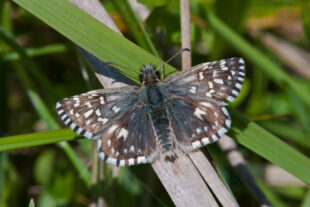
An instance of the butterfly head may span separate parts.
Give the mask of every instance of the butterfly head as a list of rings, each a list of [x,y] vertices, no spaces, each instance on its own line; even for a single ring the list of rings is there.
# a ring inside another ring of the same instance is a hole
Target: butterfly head
[[[146,84],[155,82],[159,81],[159,75],[158,70],[157,72],[153,64],[146,64],[148,65],[143,65],[141,70],[140,81],[142,84]]]

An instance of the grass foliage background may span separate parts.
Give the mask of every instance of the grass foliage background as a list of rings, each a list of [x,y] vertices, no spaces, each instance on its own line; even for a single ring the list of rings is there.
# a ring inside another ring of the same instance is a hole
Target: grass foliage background
[[[0,169],[0,206],[23,206],[27,205],[46,206],[86,206],[100,195],[104,197],[106,204],[113,206],[173,206],[172,202],[149,165],[121,168],[118,178],[113,177],[108,167],[104,165],[105,173],[104,180],[91,189],[91,172],[89,163],[91,159],[91,141],[78,138],[71,130],[62,129],[54,108],[57,100],[100,87],[91,70],[74,45],[77,44],[104,61],[112,61],[133,68],[139,69],[141,65],[150,62],[158,66],[161,62],[159,58],[166,59],[180,47],[179,4],[177,0],[142,1],[151,12],[145,22],[141,22],[127,1],[103,1],[102,3],[123,33],[126,38],[120,36],[68,2],[61,0],[48,1],[44,0],[6,0],[0,2],[0,93],[1,97],[0,104]],[[297,183],[273,186],[264,179],[268,175],[264,171],[271,161],[305,183],[310,184],[309,140],[310,136],[310,80],[295,73],[270,51],[261,41],[260,34],[271,33],[309,51],[310,39],[309,34],[310,28],[309,15],[310,6],[308,2],[253,0],[249,1],[241,0],[230,1],[218,0],[212,3],[201,0],[191,0],[192,23],[191,27],[192,37],[193,64],[235,56],[243,56],[247,64],[247,77],[240,96],[229,108],[234,122],[229,134],[238,141],[240,150],[248,161],[250,170],[271,203],[275,206],[310,206],[310,193],[306,187]],[[224,153],[214,144],[208,147],[217,162],[218,166],[241,206],[257,206],[245,185],[227,162]],[[170,66],[166,67],[166,75],[173,73],[181,66],[178,57]],[[296,24],[302,25],[305,32],[297,30],[290,33],[294,28],[292,23],[282,21],[283,15]],[[123,74],[135,81],[139,80],[136,74],[119,68]]]

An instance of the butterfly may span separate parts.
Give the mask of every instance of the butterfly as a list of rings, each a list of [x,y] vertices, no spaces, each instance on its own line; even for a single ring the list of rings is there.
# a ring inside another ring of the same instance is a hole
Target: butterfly
[[[231,123],[229,114],[225,107],[225,100],[232,102],[240,92],[245,76],[245,61],[241,58],[231,58],[218,61],[203,63],[181,72],[169,76],[162,81],[159,76],[158,71],[153,64],[143,65],[140,73],[141,86],[132,86],[108,89],[99,89],[61,100],[56,105],[56,109],[64,124],[80,135],[96,140],[100,159],[117,166],[128,166],[143,163],[149,163],[160,156],[164,156],[164,160],[172,162],[177,158],[174,150],[179,149],[185,152],[189,152],[216,141],[229,130]]]

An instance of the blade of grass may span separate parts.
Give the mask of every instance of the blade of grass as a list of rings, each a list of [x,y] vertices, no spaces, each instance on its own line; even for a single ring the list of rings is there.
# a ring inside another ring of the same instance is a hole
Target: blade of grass
[[[288,172],[294,175],[306,183],[310,185],[310,176],[309,172],[310,166],[310,159],[305,156],[288,145],[284,142],[265,130],[255,123],[248,121],[245,117],[235,110],[230,110],[230,113],[233,120],[231,129],[229,133],[232,137],[236,139],[239,143],[273,163],[284,169]]]
[[[151,63],[159,66],[161,64],[161,60],[143,50],[142,48],[138,47],[130,41],[122,37],[118,34],[80,10],[68,2],[60,0],[51,1],[37,0],[13,0],[18,4],[23,7],[36,16],[71,40],[83,48],[89,51],[103,61],[110,61],[139,70],[142,64]],[[128,77],[137,82],[139,82],[139,76],[137,73],[119,68],[120,71]],[[168,65],[165,65],[165,76],[166,76],[177,70]],[[96,34],[92,32],[96,30]]]
[[[143,50],[111,30],[70,4],[65,1],[59,0],[54,0],[53,2],[42,0],[13,0],[16,2],[70,39],[101,59],[105,61],[107,60],[112,61],[135,68],[147,62],[151,62],[159,65],[161,61]],[[232,132],[235,138],[242,144],[251,150],[288,171],[305,182],[310,184],[310,176],[308,172],[310,168],[310,160],[306,157],[271,134],[254,123],[248,121],[241,115],[234,111],[232,113],[233,123]],[[138,76],[130,71],[120,71],[137,81]],[[176,70],[168,66],[167,74]]]
[[[221,20],[216,17],[212,11],[208,11],[207,14],[208,21],[213,30],[221,36],[232,46],[242,54],[250,61],[256,66],[262,70],[276,82],[279,86],[285,90],[288,87],[292,88],[298,97],[302,100],[310,107],[310,98],[309,93],[306,88],[297,82],[287,74],[277,65],[261,52],[254,47],[246,41],[240,37],[240,36],[227,26]]]
[[[0,151],[5,151],[9,150],[36,146],[54,143],[65,141],[69,141],[74,140],[77,136],[78,135],[71,130],[69,129],[62,129],[60,130],[53,130],[46,132],[42,132],[26,134],[7,137],[4,137],[0,139]]]
[[[52,44],[37,48],[29,48],[25,49],[26,52],[29,57],[34,57],[43,55],[54,54],[63,53],[68,51],[72,48],[70,46],[63,44]],[[2,58],[3,61],[10,61],[19,60],[20,58],[20,57],[19,53],[15,52],[11,52],[3,55]]]
[[[279,121],[272,121],[266,120],[264,121],[260,121],[259,124],[271,132],[286,139],[296,143],[297,144],[301,145],[299,146],[310,148],[310,144],[309,140],[310,134],[307,133],[302,131],[301,129],[297,129],[292,127],[288,127],[288,123],[283,123]]]

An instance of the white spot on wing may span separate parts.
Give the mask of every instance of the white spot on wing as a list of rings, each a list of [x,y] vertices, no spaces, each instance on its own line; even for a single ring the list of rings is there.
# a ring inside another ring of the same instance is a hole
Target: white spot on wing
[[[66,126],[70,121],[70,119],[68,119],[64,122],[65,124]]]
[[[227,116],[229,116],[229,114],[226,108],[224,107],[222,107],[222,109],[223,113]]]
[[[108,131],[109,134],[113,133],[118,127],[118,125],[116,124],[114,125],[112,125]]]
[[[215,110],[214,112],[214,116],[217,118],[218,118],[218,114]]]
[[[214,141],[218,140],[218,137],[216,135],[212,135],[211,137],[213,140]]]
[[[101,147],[102,142],[99,138],[97,141],[97,149],[99,150]]]
[[[120,160],[119,165],[120,166],[125,166],[125,160]]]
[[[99,97],[100,103],[101,104],[105,104],[104,98],[101,96]]]
[[[128,135],[128,130],[124,129],[126,128],[121,128],[120,132],[118,134],[117,138],[124,137],[124,141],[125,141]]]
[[[213,108],[213,105],[211,103],[207,102],[200,102],[201,105],[209,108]]]
[[[195,116],[202,120],[203,120],[203,119],[201,115],[205,115],[207,113],[199,108],[196,108],[196,109],[194,113]]]
[[[92,138],[93,136],[93,134],[87,131],[86,131],[84,135],[82,135],[88,138]]]
[[[68,116],[65,114],[60,118],[63,120]]]
[[[239,93],[235,90],[233,90],[232,93],[233,94],[237,96]]]
[[[107,158],[106,163],[116,165],[117,160],[114,158],[108,157],[108,160]]]
[[[207,95],[205,96],[212,97],[212,93],[216,92],[213,90],[211,90],[205,94]]]
[[[229,129],[231,125],[231,120],[227,119],[225,122],[226,125]]]
[[[120,112],[120,108],[116,106],[114,106],[113,105],[112,109],[116,114],[119,110]]]
[[[78,135],[79,134],[81,133],[83,129],[81,128],[80,127],[77,131]]]
[[[102,122],[103,125],[107,123],[108,121],[108,119],[107,118],[103,118],[99,117],[97,120],[98,122]]]
[[[135,150],[134,146],[132,144],[130,147],[130,151],[129,149],[130,152],[134,152]]]
[[[220,84],[224,84],[223,80],[221,79],[214,79],[214,82]]]
[[[101,116],[100,108],[99,110],[98,108],[95,112],[97,116]]]
[[[88,108],[92,108],[92,106],[90,102],[86,102],[85,105],[87,105]]]
[[[208,82],[209,88],[213,88],[213,82],[211,81]]]
[[[142,163],[146,163],[147,161],[145,156],[139,156],[137,159],[137,163],[140,163],[138,164]]]
[[[194,94],[196,94],[197,88],[196,86],[192,86],[189,91]]]
[[[238,77],[239,82],[240,81],[244,81],[244,78],[240,77]]]
[[[85,113],[84,116],[86,118],[87,118],[92,114],[94,110],[92,109],[91,109]]]
[[[203,72],[199,72],[199,80],[203,80],[204,78]]]
[[[102,160],[104,160],[105,154],[102,152],[101,153],[100,151],[99,156]]]
[[[204,145],[206,145],[210,143],[210,142],[209,138],[203,138],[202,141]]]
[[[233,102],[235,98],[234,98],[231,96],[230,95],[227,99],[228,101]]]
[[[218,132],[218,133],[220,137],[226,133],[227,131],[223,126]]]
[[[201,147],[201,145],[199,141],[196,141],[192,143],[192,145],[194,148],[195,149]]]
[[[128,160],[129,165],[134,165],[134,158],[131,158],[129,159]]]

